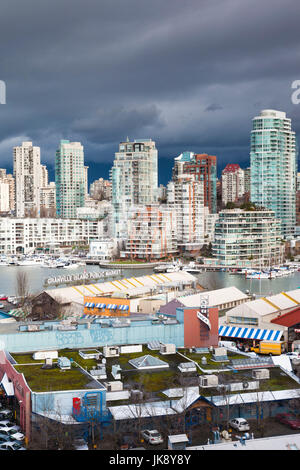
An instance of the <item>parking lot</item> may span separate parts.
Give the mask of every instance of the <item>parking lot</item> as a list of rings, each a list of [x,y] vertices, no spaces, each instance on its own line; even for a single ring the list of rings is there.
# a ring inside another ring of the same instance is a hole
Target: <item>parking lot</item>
[[[152,445],[146,442],[137,433],[124,433],[118,437],[117,442],[112,442],[111,436],[104,436],[103,440],[99,442],[98,448],[103,449],[126,449],[134,448],[138,449],[159,450],[167,449],[168,441],[168,432],[164,432],[157,426],[157,430],[162,433],[164,439],[164,443]],[[259,425],[256,419],[249,419],[247,420],[250,426],[249,434],[253,434],[254,438],[269,437],[293,434],[299,434],[299,430],[293,430],[288,426],[279,422],[273,417],[271,418],[266,418],[262,421],[262,425]],[[196,426],[186,428],[185,432],[189,439],[189,446],[204,445],[208,443],[208,439],[213,440],[213,426],[209,423],[204,423]],[[232,434],[233,440],[237,439],[244,433],[232,430]],[[226,429],[225,422],[222,427],[220,424],[220,430]],[[178,434],[184,433],[184,430],[178,428]],[[176,430],[172,430],[169,434],[176,434]]]
[[[7,406],[5,402],[2,402],[0,408],[0,450],[26,450],[25,443],[25,436],[22,431],[20,427],[16,422],[14,418],[14,413],[12,409]]]

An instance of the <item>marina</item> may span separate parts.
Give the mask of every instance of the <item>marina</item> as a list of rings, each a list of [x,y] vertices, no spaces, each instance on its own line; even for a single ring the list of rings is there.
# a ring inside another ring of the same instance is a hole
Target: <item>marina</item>
[[[86,264],[84,260],[69,258],[53,259],[40,257],[20,260],[6,257],[8,258],[0,260],[0,280],[1,292],[7,296],[16,295],[16,280],[18,271],[26,273],[31,294],[35,294],[43,290],[47,283],[49,288],[66,283],[104,278],[114,280],[116,276],[127,277],[146,275],[162,272],[186,271],[196,276],[203,288],[211,290],[226,287],[235,286],[244,292],[248,292],[258,295],[269,295],[300,287],[300,273],[296,265],[287,269],[278,267],[277,275],[270,277],[267,272],[251,270],[246,272],[242,269],[223,270],[206,271],[203,267],[192,262],[184,265],[178,262],[174,263],[158,263],[154,266],[146,263],[128,267],[128,265],[112,264],[109,268],[107,263],[104,268],[94,264]]]

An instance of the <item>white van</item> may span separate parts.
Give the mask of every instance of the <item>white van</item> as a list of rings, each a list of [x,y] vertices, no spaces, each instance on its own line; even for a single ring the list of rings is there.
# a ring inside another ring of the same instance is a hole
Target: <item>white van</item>
[[[233,348],[237,349],[237,346],[235,342],[231,341],[219,341],[219,346],[224,347]]]

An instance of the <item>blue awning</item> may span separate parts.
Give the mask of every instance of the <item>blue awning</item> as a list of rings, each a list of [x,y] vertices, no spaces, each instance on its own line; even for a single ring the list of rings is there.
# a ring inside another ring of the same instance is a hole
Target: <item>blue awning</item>
[[[98,303],[100,304],[96,304],[96,308],[102,309],[103,308],[107,305],[103,303]]]
[[[231,327],[228,326],[219,326],[219,336],[226,337],[236,338],[249,339],[253,339],[273,341],[279,341],[282,335],[283,335],[283,331],[279,330],[260,329],[256,328]]]

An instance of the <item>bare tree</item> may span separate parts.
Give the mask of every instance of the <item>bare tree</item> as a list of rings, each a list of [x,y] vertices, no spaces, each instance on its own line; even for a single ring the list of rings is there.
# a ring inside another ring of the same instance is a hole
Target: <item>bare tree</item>
[[[16,277],[16,293],[18,298],[20,298],[20,301],[22,308],[29,296],[29,282],[28,275],[26,272],[22,271],[18,271]]]
[[[31,437],[28,447],[31,450],[74,450],[74,443],[76,435],[76,426],[70,422],[63,422],[63,415],[59,406],[55,411],[55,416],[54,416],[50,406],[43,405],[43,415],[39,416],[35,416],[35,422],[33,423]]]
[[[40,218],[55,218],[56,216],[56,209],[55,207],[51,207],[41,206],[40,209]]]
[[[38,214],[38,208],[36,206],[32,206],[34,207],[28,208],[25,212],[25,217],[30,218],[37,218]]]

